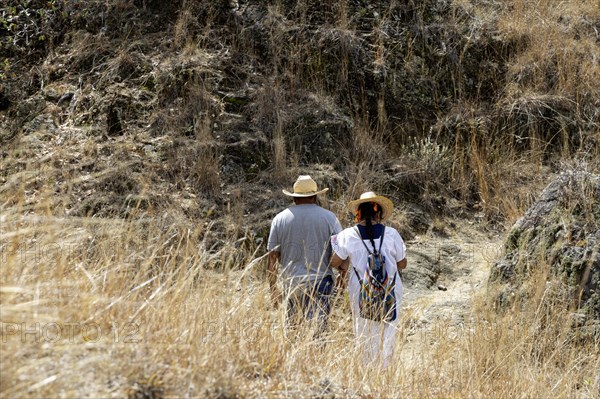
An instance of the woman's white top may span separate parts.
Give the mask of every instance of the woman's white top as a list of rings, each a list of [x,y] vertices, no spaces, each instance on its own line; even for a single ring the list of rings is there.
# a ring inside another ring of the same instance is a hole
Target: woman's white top
[[[345,229],[336,235],[332,236],[331,241],[333,251],[343,260],[350,258],[350,267],[355,269],[362,278],[368,267],[368,254],[367,250],[361,241],[373,252],[372,244],[369,239],[362,240],[357,228],[353,226]],[[383,237],[383,244],[381,244],[381,252],[385,258],[385,265],[388,275],[392,278],[397,272],[397,263],[405,258],[406,247],[404,242],[397,230],[389,226],[385,226]],[[358,283],[353,269],[348,269],[351,276],[350,283],[354,283],[358,288]],[[374,243],[376,248],[379,252],[381,238],[375,238]]]

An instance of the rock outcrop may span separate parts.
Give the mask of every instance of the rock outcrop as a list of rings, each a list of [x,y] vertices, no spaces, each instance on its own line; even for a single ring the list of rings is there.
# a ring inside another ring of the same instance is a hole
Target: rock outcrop
[[[574,172],[570,171],[560,175],[543,190],[539,199],[512,228],[508,236],[505,246],[506,253],[503,259],[497,262],[491,273],[490,282],[502,284],[497,303],[502,307],[512,303],[514,299],[525,300],[534,296],[531,287],[528,283],[534,275],[546,277],[547,285],[545,295],[557,299],[566,306],[574,310],[579,309],[577,315],[583,315],[589,321],[600,320],[600,176],[584,172]]]

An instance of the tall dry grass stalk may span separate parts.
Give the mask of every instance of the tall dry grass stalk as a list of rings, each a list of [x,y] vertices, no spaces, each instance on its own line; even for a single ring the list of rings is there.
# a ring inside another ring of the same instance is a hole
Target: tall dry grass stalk
[[[140,397],[152,394],[158,397],[316,397],[331,395],[342,397],[540,397],[591,398],[598,394],[598,342],[577,340],[560,306],[539,306],[552,298],[545,291],[542,277],[531,289],[536,299],[530,307],[517,308],[503,316],[493,313],[482,298],[459,327],[442,318],[428,329],[419,329],[416,313],[401,311],[402,322],[396,349],[396,363],[382,372],[374,365],[366,367],[354,342],[346,298],[337,303],[323,341],[313,341],[311,325],[294,332],[285,329],[283,309],[275,311],[270,305],[267,285],[256,270],[264,260],[261,248],[242,246],[240,240],[229,236],[218,249],[209,243],[211,224],[192,226],[143,217],[133,220],[53,217],[48,207],[40,206],[35,213],[22,214],[19,206],[4,209],[0,226],[2,265],[0,285],[2,337],[0,390],[2,397]]]
[[[193,35],[190,34],[189,30],[194,21],[193,8],[189,4],[185,4],[185,1],[174,26],[173,41],[176,47],[180,48],[193,42]]]
[[[283,132],[282,119],[278,112],[276,125],[273,134],[273,140],[272,144],[273,150],[273,175],[276,181],[283,182],[286,178],[288,174],[287,171],[287,159],[286,140]]]
[[[213,136],[211,119],[208,115],[204,115],[200,120],[195,119],[194,123],[197,149],[197,156],[192,165],[191,176],[201,191],[205,192],[212,196],[219,194],[221,179],[220,175],[221,171],[220,152]]]

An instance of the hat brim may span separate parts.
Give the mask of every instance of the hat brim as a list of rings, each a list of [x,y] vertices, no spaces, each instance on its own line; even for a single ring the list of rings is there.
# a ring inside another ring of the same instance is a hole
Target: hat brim
[[[385,220],[391,216],[393,212],[393,205],[392,201],[385,197],[381,196],[375,196],[377,197],[366,198],[362,199],[354,200],[348,203],[348,209],[354,214],[357,210],[360,204],[370,202],[374,202],[378,204],[382,207],[382,213],[381,220]]]
[[[319,191],[308,193],[293,193],[288,191],[284,189],[281,191],[287,196],[296,197],[300,198],[305,197],[310,197],[327,192],[330,188],[326,188]]]

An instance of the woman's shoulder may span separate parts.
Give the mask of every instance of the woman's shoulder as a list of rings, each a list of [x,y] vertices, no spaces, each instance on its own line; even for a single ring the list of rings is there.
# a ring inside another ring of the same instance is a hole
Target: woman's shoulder
[[[341,234],[347,235],[356,234],[356,228],[355,226],[351,226],[343,229],[340,233]]]
[[[338,253],[340,249],[345,248],[351,247],[353,238],[356,237],[356,233],[354,232],[352,227],[344,229],[331,237],[331,243],[335,252]]]
[[[400,234],[395,228],[391,226],[385,225],[385,235],[394,236],[399,237],[401,240],[402,238]]]
[[[350,227],[344,228],[344,229],[336,235],[339,237],[344,237],[344,238],[356,236],[357,235],[356,230],[354,226],[352,226]]]
[[[391,232],[389,231],[396,233],[398,233],[397,229],[396,229],[393,227],[389,225],[385,224],[384,227],[385,225],[385,231],[387,232]]]

